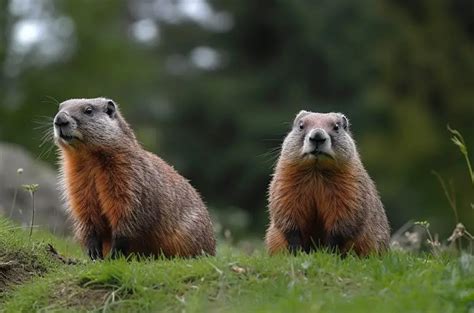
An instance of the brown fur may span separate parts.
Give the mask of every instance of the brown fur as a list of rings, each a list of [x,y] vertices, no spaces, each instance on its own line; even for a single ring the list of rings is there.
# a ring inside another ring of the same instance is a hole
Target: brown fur
[[[196,191],[183,177],[156,155],[146,151],[139,145],[130,129],[118,111],[116,117],[123,132],[116,139],[99,144],[101,139],[94,135],[102,126],[87,133],[86,126],[77,125],[77,130],[85,138],[71,144],[60,143],[62,175],[61,186],[64,191],[76,228],[76,234],[93,258],[102,256],[93,256],[94,244],[99,246],[103,256],[109,255],[114,248],[126,255],[131,254],[177,256],[188,257],[206,253],[211,255],[215,254],[215,241],[211,222],[206,208]],[[84,121],[89,118],[69,109],[68,114]],[[77,100],[71,107],[81,106],[87,99],[83,101]],[[117,243],[119,239],[126,242],[125,247],[119,248]],[[104,99],[91,99],[97,102],[98,108]],[[90,127],[94,128],[93,116],[88,122]],[[89,144],[87,139],[94,139],[98,144]]]
[[[299,248],[306,251],[319,247],[337,248],[340,252],[345,253],[351,249],[359,255],[366,255],[373,252],[380,252],[387,248],[389,234],[389,230],[382,204],[379,199],[374,185],[363,167],[357,154],[353,154],[348,162],[317,161],[304,159],[297,159],[287,156],[283,150],[277,165],[269,190],[270,225],[266,235],[266,244],[270,254],[288,250],[289,244],[286,234],[296,230],[299,234],[300,244]],[[310,121],[321,119],[319,115],[306,118]],[[332,237],[342,239],[333,244]],[[290,136],[288,140],[296,140]]]

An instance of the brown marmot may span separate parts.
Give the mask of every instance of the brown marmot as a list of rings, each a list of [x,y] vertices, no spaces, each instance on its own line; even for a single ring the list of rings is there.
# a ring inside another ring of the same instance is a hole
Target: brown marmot
[[[296,116],[291,130],[283,142],[281,152],[269,189],[269,202],[270,224],[266,234],[266,245],[270,254],[285,250],[293,252],[300,250],[308,252],[316,248],[324,247],[332,251],[339,251],[342,255],[351,250],[360,255],[383,252],[389,245],[390,229],[384,209],[374,184],[364,168],[349,129],[349,120],[341,113],[329,113],[325,114],[302,111]]]
[[[57,114],[54,119],[54,132],[55,142],[60,149],[60,185],[74,222],[76,235],[92,259],[100,259],[109,254],[114,258],[120,255],[126,256],[132,253],[151,256],[162,255],[169,257],[175,256],[190,257],[204,254],[215,255],[215,239],[209,214],[200,196],[185,178],[155,154],[144,150],[138,142],[132,130],[119,112],[117,104],[113,100],[102,98],[93,99],[71,99],[61,103]]]

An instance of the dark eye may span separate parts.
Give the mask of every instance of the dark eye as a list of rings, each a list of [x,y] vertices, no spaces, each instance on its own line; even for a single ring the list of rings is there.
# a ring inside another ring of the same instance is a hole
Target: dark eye
[[[335,130],[333,131],[338,131],[340,127],[340,124],[338,123],[336,123],[333,128]]]
[[[87,107],[84,111],[85,114],[87,115],[91,115],[93,111],[92,107]]]
[[[299,129],[302,130],[304,129],[304,124],[305,123],[301,122],[299,124]]]

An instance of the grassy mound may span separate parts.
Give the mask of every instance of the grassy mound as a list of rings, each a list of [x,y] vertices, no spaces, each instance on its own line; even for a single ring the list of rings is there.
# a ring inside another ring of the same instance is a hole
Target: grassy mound
[[[58,260],[53,257],[48,251],[49,246],[43,242],[31,241],[25,231],[9,222],[4,219],[0,219],[0,294],[2,294],[10,287],[16,284],[22,283],[33,277],[44,274],[51,269],[58,265]]]
[[[7,291],[0,304],[5,312],[57,311],[64,312],[91,311],[114,312],[329,312],[467,312],[474,310],[474,261],[472,256],[446,257],[417,256],[392,252],[382,257],[371,257],[362,259],[350,256],[344,259],[326,252],[268,257],[262,250],[249,255],[231,247],[220,245],[217,257],[204,257],[196,259],[150,260],[123,260],[91,262],[84,259],[73,266],[57,260],[43,248],[48,240],[55,240],[57,246],[78,253],[77,247],[73,247],[57,238],[41,239],[42,243],[29,242],[21,230],[12,229],[12,224],[0,223],[1,247],[7,249],[10,261],[15,260],[27,269],[22,275],[37,278],[15,281],[21,284]]]

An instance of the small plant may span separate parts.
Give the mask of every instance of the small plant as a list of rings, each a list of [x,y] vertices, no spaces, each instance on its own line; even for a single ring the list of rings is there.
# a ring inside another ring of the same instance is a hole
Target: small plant
[[[468,241],[471,253],[473,253],[474,237],[465,227],[459,220],[455,195],[454,188],[452,181],[447,184],[440,174],[434,171],[432,172],[437,178],[443,190],[451,208],[453,211],[456,222],[456,226],[452,234],[448,239],[448,241],[451,246],[457,243],[457,247],[460,252],[462,249],[462,239],[466,239]],[[448,125],[447,127],[448,131],[452,134],[451,141],[458,147],[466,162],[469,176],[471,181],[472,187],[474,187],[474,174],[469,156],[469,153],[464,138],[458,130],[452,128]],[[425,222],[420,222],[417,224],[425,228],[430,238],[428,241],[432,243],[432,238],[429,232],[429,224]],[[472,209],[474,209],[474,205],[472,202],[470,205]]]
[[[457,146],[458,146],[466,161],[471,181],[472,186],[474,187],[474,174],[471,163],[470,161],[467,147],[463,137],[460,133],[460,132],[454,129],[450,128],[449,124],[447,127],[448,131],[452,133],[453,137],[451,139],[453,143]],[[473,204],[470,205],[473,206]]]
[[[447,240],[447,244],[442,244],[439,240],[437,234],[433,236],[430,230],[430,224],[426,221],[419,221],[412,223],[408,223],[407,227],[399,232],[398,236],[394,238],[391,244],[393,248],[406,250],[413,245],[417,251],[421,247],[417,244],[421,242],[421,234],[416,231],[411,232],[407,230],[415,225],[422,229],[427,236],[426,243],[430,249],[433,255],[438,256],[449,248],[455,248],[459,253],[463,252],[463,241],[468,243],[468,252],[474,254],[474,235],[468,231],[464,225],[459,221],[458,206],[456,201],[454,185],[452,181],[446,182],[438,172],[432,171],[438,180],[443,190],[454,215],[456,225],[451,235]],[[473,188],[474,186],[474,175],[467,147],[464,138],[458,130],[452,129],[448,124],[447,129],[452,134],[451,141],[458,147],[465,159]],[[472,203],[470,205],[474,210],[474,204]]]
[[[427,242],[432,251],[433,255],[438,256],[440,255],[441,251],[441,244],[438,239],[437,235],[433,236],[432,235],[429,228],[430,227],[430,223],[426,221],[416,221],[413,225],[418,225],[424,229],[428,237]]]
[[[453,231],[452,235],[448,238],[448,242],[452,245],[456,243],[457,241],[459,244],[459,249],[463,248],[462,247],[461,245],[461,241],[464,237],[464,239],[468,240],[471,254],[474,252],[474,237],[470,232],[466,230],[465,226],[461,223],[458,223]]]
[[[447,129],[452,135],[451,140],[459,149],[462,155],[464,156],[472,186],[474,189],[474,174],[469,155],[468,149],[464,139],[460,132],[458,130],[452,129],[448,124]],[[461,248],[461,239],[464,238],[468,240],[470,248],[470,252],[473,253],[474,236],[468,232],[462,223],[457,220],[457,225],[452,234],[448,240],[452,244],[456,243],[454,242],[459,242],[459,248]],[[457,217],[456,204],[454,196],[454,190],[451,185],[452,192],[451,193],[451,197],[448,196],[445,186],[443,186],[443,190],[444,189],[452,208],[456,211],[456,219]],[[473,210],[474,208],[474,203],[469,204]]]
[[[18,184],[15,185],[14,194],[12,204],[10,211],[9,218],[11,218],[13,214],[14,209],[16,205],[17,196],[18,190],[18,185],[22,184],[21,183],[21,176],[23,173],[23,168],[18,168],[17,171],[18,180]],[[20,212],[21,214],[21,209]]]
[[[29,238],[31,239],[34,224],[35,212],[35,200],[34,196],[36,191],[39,189],[39,185],[37,184],[29,184],[27,185],[22,185],[23,188],[27,191],[28,191],[31,197],[32,201],[32,215],[30,229]]]

